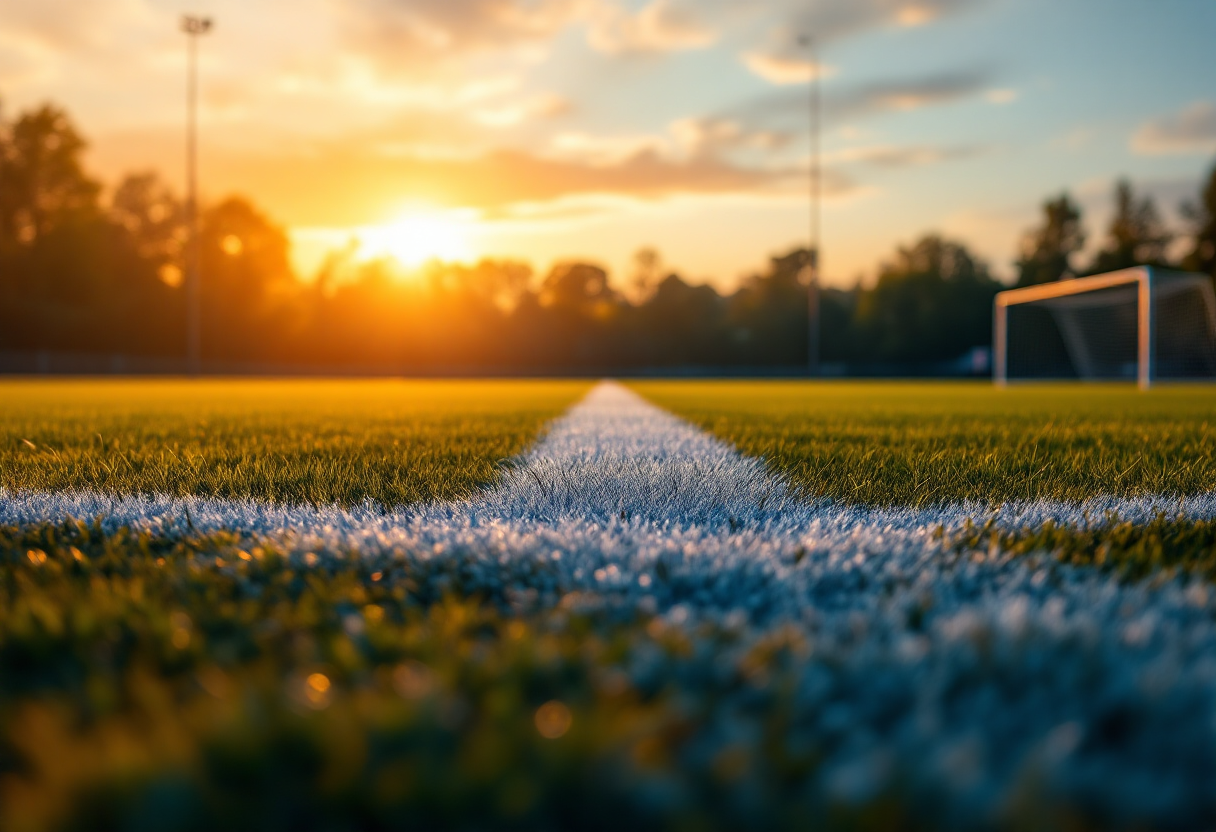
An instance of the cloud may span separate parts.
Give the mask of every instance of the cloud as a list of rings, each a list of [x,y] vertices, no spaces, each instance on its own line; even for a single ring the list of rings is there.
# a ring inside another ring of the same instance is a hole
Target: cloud
[[[331,10],[341,18],[346,37],[356,49],[382,67],[418,69],[436,61],[461,57],[478,51],[500,51],[545,43],[586,12],[589,0],[331,0]]]
[[[40,67],[38,61],[33,57],[23,52],[13,48],[5,48],[6,44],[0,39],[0,88],[9,89],[28,83],[37,78]],[[0,118],[8,114],[3,111],[4,101],[0,98]]]
[[[704,20],[700,11],[690,0],[652,0],[649,4],[634,14],[615,4],[601,4],[589,32],[589,42],[596,50],[612,54],[669,52],[705,48],[716,42],[717,34]]]
[[[719,35],[711,22],[723,8],[738,4],[742,0],[651,0],[637,10],[622,0],[326,0],[342,22],[343,35],[352,59],[366,61],[383,74],[416,76],[439,73],[443,68],[482,54],[511,55],[531,61],[542,59],[557,36],[572,26],[585,27],[589,46],[604,54],[627,55],[664,53],[707,48],[716,43]]]
[[[799,37],[811,33],[820,45],[885,25],[907,27],[923,25],[944,15],[976,5],[984,0],[856,0],[808,4],[803,0],[770,0],[764,4],[748,0],[652,0],[638,11],[630,11],[618,0],[587,0],[583,11],[590,21],[589,40],[594,47],[607,53],[665,52],[708,47],[715,43],[730,20],[751,17],[776,23],[770,26],[767,45],[742,52],[740,58],[751,71],[775,83],[791,83],[808,78],[812,71]]]
[[[1144,124],[1133,135],[1131,142],[1132,149],[1138,153],[1148,155],[1175,154],[1208,154],[1216,152],[1216,103],[1202,100],[1193,103],[1177,113]]]
[[[146,68],[149,57],[162,54],[167,44],[180,45],[182,36],[178,32],[176,15],[170,14],[164,32],[156,29],[157,20],[146,6],[146,0],[112,0],[102,3],[62,3],[28,2],[4,2],[0,0],[0,81],[9,95],[18,94],[25,88],[44,88],[63,82],[85,85],[103,78],[121,85],[126,82],[125,73],[137,75]]]
[[[28,49],[49,52],[57,52],[93,46],[101,39],[101,35],[114,21],[117,12],[130,10],[131,2],[97,3],[80,4],[69,14],[64,14],[62,9],[51,3],[29,2],[6,3],[0,6],[0,32],[4,42],[19,43]],[[129,8],[116,9],[115,5]]]
[[[983,153],[987,149],[977,145],[966,145],[950,147],[877,145],[863,148],[851,148],[828,155],[825,160],[829,163],[861,163],[888,169],[915,167],[971,158]]]
[[[805,57],[783,57],[755,52],[749,52],[740,56],[744,63],[754,74],[774,84],[781,85],[802,84],[817,78],[830,77],[836,74],[835,68],[824,66]]]
[[[575,222],[612,213],[624,208],[637,206],[637,199],[608,194],[591,194],[587,195],[576,195],[538,202],[516,202],[482,216],[486,219],[497,220],[512,220],[549,226],[555,223]]]
[[[834,105],[838,114],[856,115],[879,111],[910,111],[933,105],[945,104],[979,92],[986,85],[987,73],[978,71],[963,71],[937,75],[914,81],[886,83],[866,86],[838,99]]]
[[[924,25],[943,16],[974,7],[984,0],[851,0],[847,2],[806,3],[791,1],[783,4],[783,22],[771,29],[766,46],[744,52],[740,57],[745,66],[756,75],[776,84],[804,82],[811,78],[805,38],[811,37],[817,47],[884,26],[913,27]]]
[[[804,82],[815,69],[797,50],[782,54],[780,33],[793,34],[803,0],[261,0],[208,0],[202,6],[219,21],[216,32],[203,43],[203,182],[210,199],[234,190],[248,194],[287,224],[335,227],[383,222],[410,199],[504,215],[521,207],[617,199],[654,202],[670,198],[791,200],[803,192],[807,176],[805,152],[793,139],[805,135],[805,90],[773,87],[755,107],[715,113],[651,70],[617,73],[623,66],[576,43],[584,34],[601,53],[624,56],[703,48],[718,43],[727,62],[742,54],[755,72],[775,84]],[[185,43],[166,0],[61,0],[79,13],[52,15],[49,4],[0,2],[0,70],[23,72],[21,62],[5,58],[7,38],[22,37],[31,56],[55,48],[55,82],[36,89],[70,107],[85,132],[97,140],[89,165],[101,162],[107,182],[128,169],[157,164],[172,178],[180,175],[181,84]],[[827,86],[824,112],[833,127],[875,112],[932,106],[994,88],[984,71],[927,76],[903,76],[884,84]],[[918,3],[891,0],[819,0],[807,14],[823,43],[879,26],[919,25],[980,0],[936,0]],[[879,177],[882,170],[961,159],[967,148],[866,147],[828,166],[825,184],[834,196],[862,192],[846,173]],[[774,25],[780,31],[766,49],[743,51]],[[560,41],[549,66],[529,64]],[[609,117],[619,135],[600,135]],[[34,97],[24,89],[10,94],[18,101]],[[603,70],[614,89],[604,96]],[[109,58],[128,54],[129,66]]]
[[[502,212],[517,202],[544,202],[577,195],[611,194],[648,199],[680,194],[777,193],[800,177],[798,170],[751,168],[712,158],[672,159],[648,149],[612,165],[544,158],[520,150],[491,152],[475,159],[422,159],[414,157],[385,158],[377,155],[337,151],[308,158],[258,157],[248,156],[211,162],[217,176],[252,189],[268,207],[290,224],[322,226],[370,224],[392,215],[404,200],[476,208],[487,213]],[[847,186],[839,177],[831,179],[836,192]]]
[[[732,158],[736,152],[762,151],[783,145],[789,138],[773,131],[750,130],[723,119],[687,119],[674,122],[666,133],[611,136],[563,133],[543,153],[522,149],[484,149],[464,154],[429,153],[421,143],[430,133],[402,134],[402,143],[393,145],[389,128],[374,134],[346,135],[291,148],[212,147],[208,155],[208,191],[215,197],[233,188],[256,195],[259,202],[288,225],[322,227],[358,226],[379,223],[399,212],[405,202],[474,209],[487,217],[507,217],[524,207],[604,198],[650,201],[685,195],[703,197],[747,195],[759,199],[785,198],[802,190],[807,172],[800,163],[764,164]],[[825,195],[853,194],[857,187],[844,173],[825,171]]]
[[[671,152],[671,143],[668,137],[648,133],[619,135],[596,135],[580,132],[569,132],[557,135],[551,140],[548,158],[577,162],[597,167],[611,167],[619,165],[634,157],[646,153],[665,155]]]
[[[717,117],[679,119],[671,125],[671,131],[678,145],[688,158],[718,158],[735,150],[755,150],[766,151],[779,149],[789,144],[792,137],[787,133],[775,131],[749,129],[738,121]]]
[[[910,111],[932,106],[945,104],[983,93],[989,86],[990,72],[979,68],[927,76],[922,78],[875,83],[846,88],[824,96],[824,115],[831,120],[862,118],[889,111]],[[807,106],[805,95],[801,90],[765,95],[747,102],[731,111],[734,116],[745,121],[804,120]]]
[[[607,54],[647,54],[702,49],[716,44],[727,21],[741,15],[779,21],[771,30],[768,46],[745,52],[741,57],[751,70],[776,83],[792,83],[788,79],[809,76],[797,35],[810,31],[821,44],[883,25],[919,26],[948,13],[967,8],[984,0],[857,0],[816,4],[809,9],[799,0],[776,0],[762,5],[742,0],[650,0],[638,10],[622,0],[327,0],[345,20],[345,28],[359,52],[386,67],[419,69],[434,63],[478,52],[501,52],[522,47],[544,49],[551,40],[572,24],[586,25],[589,45]]]
[[[562,96],[550,93],[541,93],[522,100],[480,108],[473,111],[472,116],[478,123],[491,127],[511,127],[536,119],[548,119],[570,114],[575,108],[570,100]]]
[[[820,42],[828,42],[856,34],[863,30],[892,25],[907,28],[922,26],[944,16],[972,8],[979,4],[980,0],[857,0],[846,3],[819,3],[813,4],[797,3],[790,24],[793,32],[811,34]]]
[[[673,162],[720,161],[739,151],[773,151],[787,146],[792,138],[789,134],[777,131],[749,129],[737,121],[719,117],[682,118],[672,122],[666,135],[650,133],[601,136],[575,132],[560,134],[553,139],[547,158],[576,161],[598,167],[618,166],[647,153]]]

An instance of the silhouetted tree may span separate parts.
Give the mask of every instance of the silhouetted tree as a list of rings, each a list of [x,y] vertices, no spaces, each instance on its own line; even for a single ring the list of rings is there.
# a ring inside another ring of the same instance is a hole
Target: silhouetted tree
[[[633,259],[633,271],[629,280],[629,299],[636,304],[645,303],[655,288],[660,278],[662,266],[662,258],[658,250],[652,247],[644,247],[635,252]]]
[[[840,364],[858,360],[864,351],[860,345],[855,319],[859,297],[863,291],[859,285],[849,289],[827,287],[821,288],[819,296],[820,328],[820,356],[822,361],[829,364]]]
[[[156,267],[142,257],[131,234],[102,210],[99,201],[101,185],[86,174],[81,161],[86,144],[63,110],[46,105],[21,115],[13,124],[0,126],[0,348],[29,348],[101,352],[148,352],[164,348],[173,317],[173,294],[156,277]]]
[[[1017,262],[1018,272],[1017,287],[1026,286],[1056,281],[1072,271],[1071,257],[1084,247],[1086,237],[1081,221],[1081,210],[1072,201],[1066,192],[1043,203],[1043,220],[1040,226],[1027,232],[1022,241],[1020,257]]]
[[[541,287],[540,300],[543,306],[567,311],[580,316],[602,318],[610,316],[612,309],[620,300],[610,285],[607,272],[599,266],[576,262],[564,262],[554,266],[544,280]]]
[[[267,337],[276,323],[288,331],[298,319],[293,313],[298,284],[290,262],[290,241],[285,231],[273,223],[244,198],[230,197],[203,212],[201,227],[203,334],[203,355],[211,359],[246,360],[281,355],[282,338]]]
[[[808,314],[807,288],[803,280],[807,255],[806,249],[797,249],[787,254],[771,258],[768,273],[748,277],[728,302],[732,363],[748,365],[774,364],[789,367],[804,366],[806,361]]]
[[[990,277],[987,266],[960,244],[929,234],[910,247],[900,247],[891,261],[882,265],[875,288],[861,293],[858,301],[856,322],[866,358],[881,362],[929,362],[956,358],[971,348],[990,343],[992,302],[1001,285]]]
[[[291,267],[289,235],[247,199],[231,197],[205,210],[202,220],[204,355],[210,361],[300,363],[319,368],[372,367],[407,372],[503,371],[587,372],[685,366],[800,369],[806,360],[807,319],[806,249],[779,254],[727,296],[664,269],[657,250],[639,251],[621,293],[601,266],[577,261],[556,264],[537,284],[527,263],[489,259],[470,265],[437,262],[412,270],[390,259],[365,261],[355,243],[329,257],[313,282],[300,281]],[[83,139],[62,111],[47,105],[0,124],[0,348],[183,356],[185,308],[179,281],[184,232],[181,202],[153,172],[124,177],[103,207],[100,186],[82,167]],[[959,243],[928,234],[881,265],[875,286],[820,290],[821,354],[825,362],[892,373],[911,364],[927,369],[989,342],[992,299],[999,287],[981,261]],[[1065,193],[1044,203],[1042,222],[1021,240],[1018,282],[1023,286],[1060,278],[1084,242],[1079,209]],[[1151,200],[1138,198],[1127,182],[1119,182],[1108,243],[1093,265],[1101,271],[1142,263],[1163,264],[1170,239]],[[1197,202],[1183,210],[1192,227],[1185,267],[1216,273],[1216,175],[1214,169]]]
[[[110,216],[119,225],[126,230],[140,256],[152,262],[158,270],[171,265],[179,269],[185,235],[185,213],[183,204],[154,171],[127,175],[119,184],[110,200]],[[169,280],[174,283],[181,282],[179,273]]]
[[[554,351],[549,360],[561,364],[571,361],[589,366],[607,366],[615,360],[615,345],[611,342],[612,327],[624,302],[610,284],[606,270],[597,265],[578,262],[565,262],[554,265],[541,284],[538,299],[540,307],[546,314],[535,324],[543,328]]]
[[[1108,238],[1102,250],[1097,253],[1090,268],[1090,273],[1101,273],[1141,265],[1167,266],[1166,251],[1172,237],[1160,219],[1156,206],[1151,197],[1137,199],[1130,182],[1121,179],[1115,186],[1115,213],[1108,230]]]
[[[1198,203],[1185,203],[1182,208],[1183,215],[1191,225],[1192,239],[1190,250],[1183,259],[1182,267],[1188,270],[1206,273],[1216,278],[1216,165],[1214,165],[1200,193]]]
[[[5,132],[5,150],[0,155],[0,183],[0,248],[8,248],[16,244],[29,245],[50,232],[56,225],[97,211],[100,185],[84,173],[81,158],[86,144],[63,111],[50,105],[45,105],[36,110],[23,114]]]
[[[685,366],[700,364],[720,365],[728,362],[727,342],[722,336],[725,323],[725,301],[711,285],[690,285],[677,274],[671,273],[654,287],[647,301],[638,307],[636,314],[636,344],[645,344],[646,352],[634,360],[646,367]]]
[[[533,266],[520,261],[487,259],[480,260],[474,267],[459,266],[452,270],[458,275],[458,283],[462,291],[479,303],[492,307],[503,313],[509,313],[517,308],[528,291],[534,276]]]
[[[10,180],[14,179],[15,167],[15,153],[12,142],[12,126],[4,117],[3,101],[0,101],[0,258],[18,242],[16,230],[16,214],[21,195],[14,182],[10,187]]]

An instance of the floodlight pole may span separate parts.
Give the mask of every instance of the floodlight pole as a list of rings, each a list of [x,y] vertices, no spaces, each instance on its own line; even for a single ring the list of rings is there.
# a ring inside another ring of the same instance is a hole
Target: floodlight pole
[[[820,361],[821,321],[820,307],[821,189],[821,113],[820,74],[813,37],[805,35],[799,38],[800,45],[806,47],[810,74],[809,103],[810,160],[809,169],[809,236],[807,262],[808,285],[807,289],[808,319],[807,352],[807,371],[809,377],[818,377],[821,371]]]
[[[186,15],[181,22],[182,30],[188,37],[187,122],[187,221],[188,238],[185,269],[187,362],[189,375],[201,375],[201,251],[197,183],[197,39],[211,30],[213,21],[209,18]]]

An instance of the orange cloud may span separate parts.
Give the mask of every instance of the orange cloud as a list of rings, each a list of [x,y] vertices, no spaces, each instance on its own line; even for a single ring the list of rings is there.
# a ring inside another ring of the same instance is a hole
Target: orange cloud
[[[756,75],[776,85],[802,84],[817,78],[829,77],[835,74],[835,69],[809,60],[807,57],[785,57],[760,53],[750,52],[742,56],[743,63]]]
[[[28,48],[52,52],[89,47],[102,40],[105,30],[121,12],[131,13],[132,2],[76,4],[68,15],[57,4],[34,2],[7,3],[3,11],[3,41],[19,41]]]
[[[704,48],[712,45],[717,39],[717,33],[708,26],[690,3],[677,0],[653,0],[637,13],[630,13],[618,5],[602,4],[594,15],[596,19],[589,33],[589,42],[596,49],[609,53],[668,52]]]
[[[814,70],[809,64],[802,38],[811,37],[820,45],[859,34],[867,30],[885,26],[913,27],[923,25],[942,16],[976,5],[981,0],[853,0],[838,2],[810,4],[797,0],[781,4],[784,21],[772,29],[767,46],[744,52],[740,57],[745,66],[756,75],[775,84],[804,83],[811,78]]]
[[[1202,100],[1193,103],[1175,114],[1145,123],[1133,135],[1131,145],[1135,152],[1148,155],[1171,154],[1206,154],[1216,152],[1216,103]]]
[[[695,158],[717,158],[735,150],[774,150],[788,145],[791,138],[790,134],[774,131],[750,129],[737,121],[718,117],[680,119],[672,125],[672,133],[688,155]]]
[[[366,0],[359,2],[332,0],[332,8],[338,14],[345,36],[357,53],[370,59],[384,70],[418,70],[436,62],[463,57],[469,53],[508,50],[523,46],[543,44],[580,16],[586,8],[587,0]]]
[[[708,157],[675,162],[646,150],[616,165],[606,166],[543,158],[520,151],[499,151],[471,160],[426,160],[410,157],[388,159],[359,153],[334,153],[313,159],[235,158],[222,163],[224,178],[245,184],[271,206],[290,206],[290,225],[358,225],[379,222],[397,212],[404,201],[419,201],[448,206],[473,207],[493,214],[519,202],[543,202],[579,194],[616,194],[650,199],[680,193],[728,193],[778,189],[797,172],[746,168]]]
[[[928,146],[924,145],[903,147],[886,145],[877,145],[865,147],[855,147],[829,154],[825,159],[829,164],[854,162],[872,165],[876,167],[893,169],[924,166],[943,162],[972,158],[984,152],[985,148],[972,145],[945,147]]]
[[[505,127],[517,125],[537,118],[553,118],[571,113],[574,109],[573,103],[564,97],[549,93],[541,93],[522,100],[510,101],[476,109],[473,113],[473,119],[483,125],[493,127]]]

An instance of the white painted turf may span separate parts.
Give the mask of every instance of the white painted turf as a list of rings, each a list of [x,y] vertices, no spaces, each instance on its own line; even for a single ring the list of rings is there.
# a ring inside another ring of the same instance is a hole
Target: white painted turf
[[[1216,497],[1097,499],[1081,504],[1042,501],[1001,506],[962,505],[928,510],[873,510],[799,502],[766,468],[614,384],[605,383],[553,425],[545,439],[509,469],[498,488],[468,501],[385,512],[373,505],[350,511],[159,496],[117,497],[94,494],[0,494],[0,522],[12,524],[100,517],[107,528],[129,526],[167,534],[229,530],[272,541],[294,554],[394,556],[409,562],[420,582],[480,593],[520,608],[577,607],[615,618],[656,615],[693,633],[702,624],[737,634],[703,657],[707,674],[730,666],[757,638],[791,625],[813,645],[799,668],[791,730],[823,752],[823,764],[809,790],[837,798],[860,801],[897,782],[949,824],[968,828],[1003,815],[1020,793],[1083,807],[1121,824],[1140,819],[1168,828],[1211,827],[1216,819],[1216,593],[1200,582],[1123,585],[1095,571],[1066,567],[1048,558],[1008,558],[998,552],[953,554],[939,538],[988,519],[1005,529],[1034,528],[1049,520],[1075,527],[1106,523],[1109,512],[1138,523],[1159,515],[1216,518]],[[757,741],[757,715],[741,693],[714,706],[706,753],[740,740]],[[637,656],[630,672],[641,682],[663,671]]]

